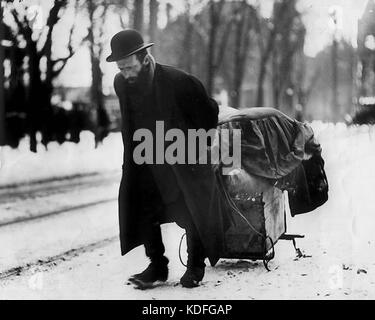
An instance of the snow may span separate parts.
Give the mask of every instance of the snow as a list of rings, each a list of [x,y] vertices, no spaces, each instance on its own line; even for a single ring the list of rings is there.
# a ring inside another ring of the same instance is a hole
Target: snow
[[[40,143],[38,146],[38,153],[29,152],[29,143],[27,137],[20,142],[19,148],[15,149],[8,147],[1,148],[0,153],[0,187],[28,183],[46,179],[59,178],[69,176],[112,171],[121,169],[122,161],[123,147],[120,133],[111,133],[96,150],[94,136],[90,131],[85,131],[80,134],[81,142],[77,144],[70,142],[66,142],[61,145],[53,141],[47,145],[47,151]]]

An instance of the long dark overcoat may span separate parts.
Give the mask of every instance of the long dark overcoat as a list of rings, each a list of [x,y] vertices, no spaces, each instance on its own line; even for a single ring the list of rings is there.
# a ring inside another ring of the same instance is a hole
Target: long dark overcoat
[[[218,120],[218,106],[207,94],[203,86],[199,80],[184,72],[169,66],[156,64],[153,83],[155,95],[155,107],[163,109],[163,118],[169,128],[178,128],[186,132],[187,129],[207,129],[216,128]],[[225,218],[225,211],[214,173],[209,165],[176,164],[171,166],[192,218],[207,252],[211,265],[215,265],[219,258],[224,246],[224,231],[229,221]],[[132,134],[129,123],[129,111],[126,97],[124,77],[120,73],[115,76],[114,86],[116,93],[119,98],[122,118],[122,135],[124,147],[123,172],[119,193],[119,217],[121,250],[122,256],[142,243],[138,226],[140,207],[136,197],[130,197],[130,191],[137,185],[137,179],[134,168],[133,149]],[[172,221],[160,221],[163,223]]]

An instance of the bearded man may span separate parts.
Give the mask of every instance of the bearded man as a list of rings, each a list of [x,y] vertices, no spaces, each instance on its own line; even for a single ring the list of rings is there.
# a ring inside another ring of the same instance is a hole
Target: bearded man
[[[119,216],[121,251],[123,256],[138,245],[144,245],[146,254],[151,260],[149,266],[142,272],[132,276],[129,280],[144,289],[158,281],[166,281],[168,277],[168,258],[164,256],[165,250],[160,225],[164,223],[175,222],[186,230],[188,259],[186,271],[180,280],[182,286],[190,288],[198,286],[204,277],[206,256],[212,265],[216,265],[224,246],[224,230],[227,220],[224,215],[214,172],[209,164],[137,164],[133,157],[133,151],[137,145],[133,138],[134,133],[139,129],[148,129],[155,135],[156,121],[163,121],[166,131],[170,129],[180,129],[187,135],[189,129],[200,129],[209,130],[217,127],[218,117],[218,105],[207,93],[200,81],[193,76],[173,67],[158,64],[147,50],[153,43],[145,44],[140,33],[130,28],[114,35],[111,41],[112,52],[107,61],[116,63],[120,72],[115,76],[114,87],[120,103],[122,122],[122,135],[124,147],[123,172],[119,193]],[[153,144],[154,151],[160,146]],[[165,148],[169,145],[166,141]]]

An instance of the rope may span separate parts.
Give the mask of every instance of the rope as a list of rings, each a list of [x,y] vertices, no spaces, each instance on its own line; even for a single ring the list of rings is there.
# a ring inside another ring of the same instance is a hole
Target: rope
[[[241,212],[228,193],[228,192],[224,186],[223,179],[222,181],[222,177],[219,173],[218,178],[219,176],[219,181],[222,187],[222,189],[227,200],[232,209],[233,210],[240,216],[253,231],[264,239],[265,239],[265,236],[255,229],[255,228]]]
[[[179,257],[180,261],[183,266],[187,267],[187,264],[184,263],[181,256],[181,250],[182,242],[184,238],[186,235],[186,233],[184,233],[181,238],[180,240],[179,247]]]

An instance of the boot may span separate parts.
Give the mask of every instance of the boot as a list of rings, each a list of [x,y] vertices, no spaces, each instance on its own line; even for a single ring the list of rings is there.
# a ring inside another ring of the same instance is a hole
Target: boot
[[[204,267],[196,267],[188,266],[186,271],[180,280],[181,285],[186,288],[191,288],[198,287],[204,276],[205,271]]]
[[[155,282],[160,281],[165,282],[168,278],[168,266],[169,260],[163,255],[160,259],[156,260],[152,260],[148,267],[142,272],[138,274],[132,275],[129,279],[129,281],[139,286],[140,287],[144,288],[152,286]]]
[[[191,288],[198,287],[204,276],[205,270],[205,261],[204,263],[206,257],[202,242],[201,241],[195,228],[191,227],[187,231],[187,252],[188,254],[187,269],[183,276],[181,277],[180,282],[183,287],[187,288]]]

